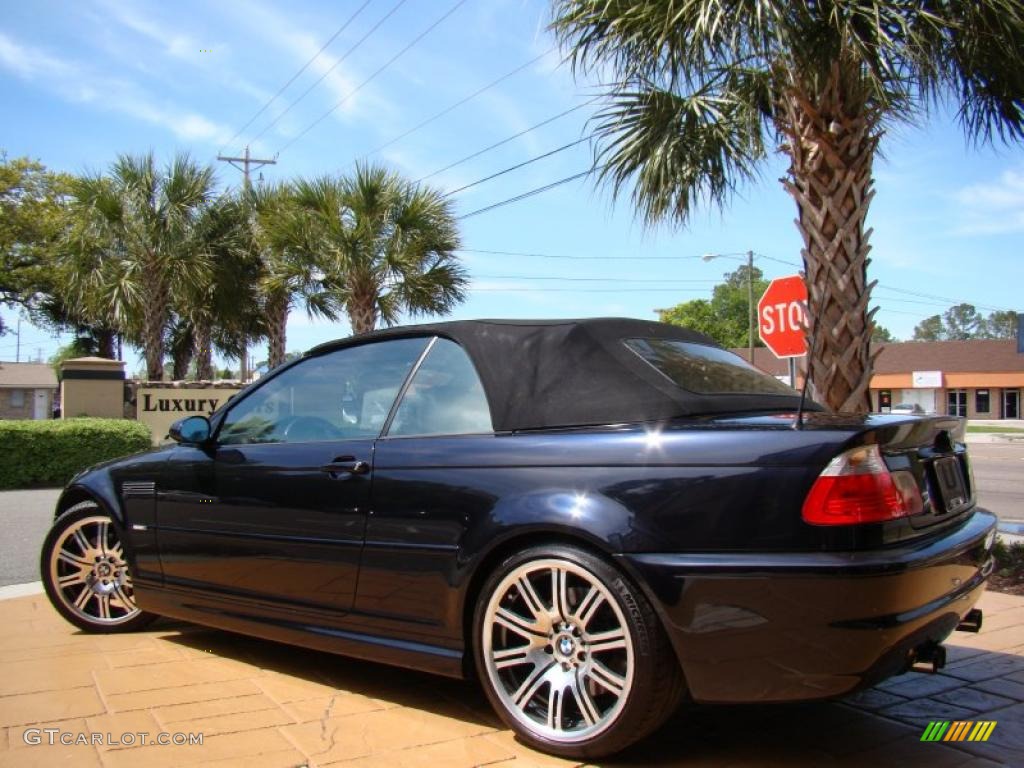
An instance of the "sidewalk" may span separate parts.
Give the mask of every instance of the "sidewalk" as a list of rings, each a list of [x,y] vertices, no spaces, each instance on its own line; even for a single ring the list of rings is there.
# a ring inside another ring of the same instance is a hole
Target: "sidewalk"
[[[492,713],[476,685],[405,671],[168,621],[157,622],[152,631],[132,635],[94,636],[79,633],[57,616],[41,594],[0,600],[0,765],[49,766],[65,762],[81,768],[151,767],[193,765],[283,768],[287,766],[544,766],[573,765],[535,753],[517,743]],[[873,766],[983,767],[1024,764],[1024,598],[990,593],[982,599],[986,622],[980,635],[955,633],[949,646],[949,666],[939,675],[908,674],[842,702],[783,706],[699,707],[681,711],[660,732],[608,765],[719,766]],[[44,732],[38,745],[25,744],[26,730],[49,728],[70,734],[107,734],[124,743],[122,734],[203,732],[203,746],[73,745],[47,745]],[[997,720],[989,742],[927,743],[919,740],[930,720]]]

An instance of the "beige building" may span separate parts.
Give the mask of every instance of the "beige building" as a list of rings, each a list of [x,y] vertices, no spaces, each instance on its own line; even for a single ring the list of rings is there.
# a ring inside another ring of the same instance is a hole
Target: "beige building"
[[[1024,354],[1018,353],[1016,339],[929,342],[906,342],[883,344],[876,360],[870,387],[872,408],[883,412],[898,404],[915,404],[928,413],[961,415],[973,419],[1021,419],[1024,390]],[[779,378],[788,376],[788,362],[778,359],[766,348],[756,348],[754,365]],[[747,359],[747,349],[734,349],[736,353]]]
[[[48,419],[52,417],[54,400],[58,385],[57,378],[50,364],[0,362],[0,419]]]

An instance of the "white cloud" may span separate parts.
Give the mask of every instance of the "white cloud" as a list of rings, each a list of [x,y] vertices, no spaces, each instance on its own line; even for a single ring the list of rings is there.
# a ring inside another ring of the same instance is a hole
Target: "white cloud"
[[[361,80],[347,61],[338,64],[339,58],[326,50],[317,56],[306,71],[275,104],[272,110],[276,116],[320,77],[325,79],[316,87],[326,89],[328,105],[342,103],[331,116],[342,122],[349,122],[356,114],[375,113],[383,110],[392,111],[394,107],[371,88],[363,89],[357,94],[351,95]],[[320,29],[308,31],[300,27],[294,20],[294,16],[278,11],[276,7],[252,0],[242,3],[231,0],[225,0],[223,7],[244,22],[252,34],[259,36],[264,47],[272,46],[289,55],[296,69],[306,63],[321,48],[326,30]],[[276,126],[282,135],[293,135],[299,131],[286,120]],[[377,19],[360,16],[351,29],[361,31]],[[342,53],[352,44],[343,36],[331,46]],[[317,94],[315,89],[303,101],[303,106]],[[316,109],[323,110],[325,101],[322,97]],[[364,46],[359,51],[364,58],[367,51]],[[306,119],[297,121],[305,126]]]
[[[956,233],[970,235],[1024,232],[1024,169],[1010,169],[1002,172],[997,180],[990,182],[970,185],[960,190],[956,196],[963,218],[956,228]]]
[[[52,57],[40,51],[22,46],[0,32],[0,63],[7,68],[24,79],[34,79],[38,77],[47,77],[56,78],[73,74],[75,70],[62,60]]]
[[[100,110],[115,111],[135,119],[161,127],[171,132],[180,139],[188,141],[206,141],[212,144],[223,143],[232,135],[227,126],[216,123],[197,113],[166,103],[158,103],[129,81],[90,72],[87,67],[73,61],[62,59],[42,50],[21,44],[0,33],[0,67],[6,68],[24,80],[39,84],[69,102],[88,104]]]

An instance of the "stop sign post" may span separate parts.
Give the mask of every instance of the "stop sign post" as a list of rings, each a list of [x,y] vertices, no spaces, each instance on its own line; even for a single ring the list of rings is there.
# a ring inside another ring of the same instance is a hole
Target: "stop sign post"
[[[759,336],[768,348],[779,358],[792,358],[805,355],[807,351],[806,346],[805,330],[807,323],[807,295],[805,283],[800,275],[793,275],[773,280],[758,303],[758,322]]]

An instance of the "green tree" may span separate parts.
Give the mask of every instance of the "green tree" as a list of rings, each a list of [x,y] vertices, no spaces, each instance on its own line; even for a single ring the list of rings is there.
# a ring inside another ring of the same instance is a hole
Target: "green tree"
[[[182,293],[181,286],[207,280],[210,267],[205,249],[196,244],[195,224],[213,197],[214,175],[212,167],[199,165],[186,155],[179,154],[163,169],[157,168],[152,154],[139,156],[121,155],[112,165],[107,175],[95,175],[79,179],[71,186],[76,223],[69,245],[69,258],[65,261],[64,278],[71,297],[98,317],[130,332],[142,344],[148,378],[161,381],[164,375],[165,337],[170,322],[174,295]]]
[[[348,314],[354,335],[369,332],[381,321],[390,326],[398,322],[402,311],[410,315],[445,314],[463,299],[467,277],[454,252],[461,244],[450,201],[438,190],[413,184],[381,166],[359,164],[351,177],[300,180],[295,186],[294,198],[301,215],[290,242],[318,259],[327,288]]]
[[[873,325],[872,334],[872,343],[891,343],[897,341],[889,330],[883,326],[877,323]]]
[[[989,338],[1000,339],[1011,339],[1016,338],[1018,325],[1017,313],[1012,311],[992,311],[984,322],[985,336]]]
[[[965,340],[982,337],[984,333],[984,320],[973,304],[962,303],[948,308],[943,316],[944,338],[948,340]]]
[[[937,314],[923,320],[915,326],[913,337],[913,341],[937,341],[946,339],[942,316]]]
[[[660,321],[686,327],[706,334],[719,344],[728,348],[748,347],[749,340],[748,288],[747,279],[748,267],[744,264],[733,272],[724,275],[724,282],[714,287],[711,300],[699,299],[685,302],[668,309],[658,310]],[[763,278],[763,272],[755,266],[752,271],[755,308],[756,303],[767,289],[769,282]],[[755,330],[754,346],[764,346]]]
[[[969,139],[1017,141],[1024,137],[1024,7],[1019,0],[926,3],[859,0],[721,2],[717,0],[553,0],[553,27],[575,70],[597,73],[610,84],[607,101],[595,118],[597,170],[616,196],[631,186],[633,204],[645,222],[686,222],[696,202],[725,205],[739,186],[757,178],[760,168],[776,149],[789,157],[789,171],[781,183],[796,202],[810,309],[808,335],[817,338],[809,375],[817,398],[836,410],[867,412],[872,364],[867,212],[873,194],[872,165],[882,133],[892,123],[921,121],[935,103],[953,103]]]
[[[18,305],[32,313],[34,319],[49,306],[54,306],[53,299],[54,290],[52,268],[55,246],[59,241],[65,225],[65,202],[72,179],[69,175],[50,172],[41,163],[25,158],[9,159],[5,152],[0,152],[0,302],[9,306]],[[4,331],[0,319],[0,334]]]
[[[310,242],[309,219],[298,206],[293,189],[288,185],[259,185],[243,193],[248,213],[249,241],[258,269],[255,287],[268,344],[268,366],[273,369],[286,361],[287,322],[290,311],[301,304],[310,317],[323,317],[334,321],[338,315],[338,302],[326,286],[317,242]]]

